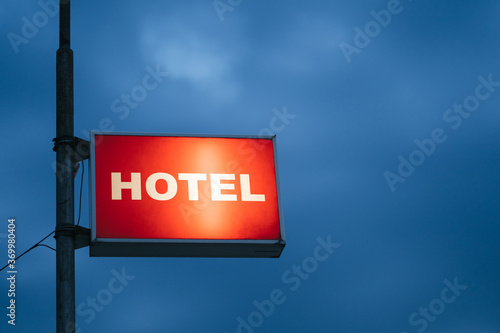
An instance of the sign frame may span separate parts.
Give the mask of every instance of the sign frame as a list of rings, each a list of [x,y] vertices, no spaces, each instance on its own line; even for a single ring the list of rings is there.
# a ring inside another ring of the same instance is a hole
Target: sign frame
[[[201,257],[228,258],[279,258],[286,244],[280,188],[276,135],[271,136],[253,135],[223,135],[152,133],[132,132],[115,132],[91,131],[90,136],[89,181],[90,211],[90,222],[91,236],[89,250],[91,257]],[[274,160],[278,214],[280,231],[279,240],[228,239],[161,239],[97,238],[96,231],[96,212],[95,159],[95,135],[114,136],[132,136],[210,138],[255,139],[265,139],[272,140]]]

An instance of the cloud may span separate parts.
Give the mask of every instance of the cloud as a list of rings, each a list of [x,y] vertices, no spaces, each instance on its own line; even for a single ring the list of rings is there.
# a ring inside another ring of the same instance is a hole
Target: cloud
[[[159,64],[166,70],[170,72],[172,80],[182,80],[190,83],[207,95],[219,101],[229,102],[235,100],[239,93],[238,84],[233,73],[236,64],[242,53],[242,43],[233,39],[238,33],[233,31],[229,38],[235,41],[228,44],[226,39],[221,39],[216,27],[212,23],[221,23],[217,21],[209,22],[203,14],[199,13],[194,15],[177,14],[169,18],[160,20],[150,19],[144,22],[141,37],[141,45],[142,53],[148,57],[147,61]],[[187,16],[192,22],[186,21]]]

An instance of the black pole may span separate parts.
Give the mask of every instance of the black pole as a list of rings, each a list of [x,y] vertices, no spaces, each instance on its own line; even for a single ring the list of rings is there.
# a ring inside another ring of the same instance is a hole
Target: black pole
[[[75,333],[75,261],[74,257],[75,243],[74,208],[74,166],[77,161],[73,152],[75,146],[73,106],[73,53],[70,47],[70,0],[60,0],[60,25],[59,48],[57,52],[56,77],[57,110],[55,147],[57,164],[56,175],[56,245],[56,303],[57,320],[56,333]]]

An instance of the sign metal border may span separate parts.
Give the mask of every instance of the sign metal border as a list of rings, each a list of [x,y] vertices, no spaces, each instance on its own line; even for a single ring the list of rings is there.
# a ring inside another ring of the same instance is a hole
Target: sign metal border
[[[89,249],[91,257],[255,257],[279,258],[286,243],[285,239],[278,167],[276,136],[236,135],[181,134],[159,133],[114,132],[91,131],[90,136],[89,180],[91,241]],[[183,137],[218,138],[257,139],[270,139],[273,143],[273,147],[280,230],[280,240],[239,240],[217,239],[134,239],[96,238],[96,212],[95,177],[95,135],[138,136]]]

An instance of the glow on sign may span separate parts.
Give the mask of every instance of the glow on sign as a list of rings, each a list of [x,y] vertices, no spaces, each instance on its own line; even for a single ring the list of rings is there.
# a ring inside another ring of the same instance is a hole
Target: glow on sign
[[[105,251],[120,243],[122,250],[130,256],[169,256],[170,252],[182,256],[260,256],[279,256],[285,244],[280,214],[274,137],[213,137],[140,135],[105,133],[92,133],[92,189],[93,211],[91,255],[102,255],[115,254],[115,250]],[[137,254],[130,249],[139,245]],[[124,244],[132,247],[125,249]]]

